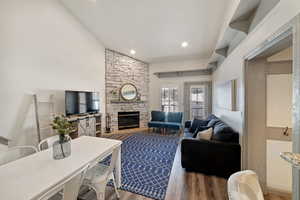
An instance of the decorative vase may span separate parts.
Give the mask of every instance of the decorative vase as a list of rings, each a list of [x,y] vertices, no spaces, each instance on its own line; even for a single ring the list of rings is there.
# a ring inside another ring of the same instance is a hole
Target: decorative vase
[[[63,159],[71,155],[71,141],[70,137],[66,137],[65,134],[60,134],[59,136],[59,140],[54,142],[53,147],[53,158],[56,160]]]

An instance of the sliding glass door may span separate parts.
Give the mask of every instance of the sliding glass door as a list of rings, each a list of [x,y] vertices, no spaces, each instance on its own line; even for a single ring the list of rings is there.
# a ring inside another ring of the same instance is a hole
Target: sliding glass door
[[[198,85],[196,86],[191,86],[190,89],[190,119],[194,119],[195,118],[200,119],[204,119],[205,117],[205,87],[202,85]]]
[[[178,110],[178,90],[177,88],[173,88],[163,87],[161,91],[161,107],[162,111],[167,112],[178,112],[179,108]]]
[[[204,119],[211,113],[212,107],[211,109],[212,104],[211,100],[212,86],[210,81],[205,81],[203,82],[185,82],[184,85],[184,120],[192,120],[196,118],[199,119]]]

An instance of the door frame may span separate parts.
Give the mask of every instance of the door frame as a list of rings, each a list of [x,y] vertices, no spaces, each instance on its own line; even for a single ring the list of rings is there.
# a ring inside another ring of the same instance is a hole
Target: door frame
[[[243,58],[244,62],[242,71],[243,75],[242,87],[243,96],[242,94],[243,110],[244,110],[242,123],[243,129],[243,134],[241,142],[242,148],[242,168],[247,169],[248,164],[247,157],[248,159],[247,145],[248,141],[247,126],[247,98],[246,94],[247,89],[246,80],[246,68],[249,60],[255,57],[262,52],[271,47],[275,44],[288,36],[292,34],[293,38],[293,133],[292,137],[293,147],[293,152],[300,153],[300,14],[293,19],[269,37],[263,42],[255,48],[253,49]],[[300,170],[293,168],[293,184],[292,188],[293,200],[300,200]]]

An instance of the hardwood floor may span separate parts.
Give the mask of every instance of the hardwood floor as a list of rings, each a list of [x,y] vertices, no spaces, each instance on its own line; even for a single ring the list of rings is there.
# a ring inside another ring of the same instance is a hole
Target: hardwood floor
[[[265,200],[291,200],[292,198],[288,196],[284,196],[273,194],[269,194],[265,196]]]
[[[180,150],[180,146],[178,146],[173,165],[170,177],[169,184],[167,191],[165,200],[228,200],[227,191],[227,180],[225,179],[213,176],[207,176],[203,174],[198,173],[186,172],[181,166]],[[152,199],[139,195],[135,194],[125,191],[120,191],[121,200],[150,200]],[[117,199],[113,189],[111,187],[107,187],[106,198],[104,199],[113,200]],[[270,194],[265,197],[265,200],[290,200],[287,197]],[[132,134],[114,134],[104,137],[123,140],[130,136]]]

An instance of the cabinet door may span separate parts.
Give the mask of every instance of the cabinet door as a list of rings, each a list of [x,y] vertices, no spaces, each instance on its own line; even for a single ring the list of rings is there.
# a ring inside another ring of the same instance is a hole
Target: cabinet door
[[[96,134],[96,120],[93,116],[92,118],[89,118],[89,122],[88,133],[89,136],[94,136],[95,138]]]
[[[78,137],[85,135],[89,135],[87,133],[87,122],[86,120],[88,119],[80,119],[78,123]]]

